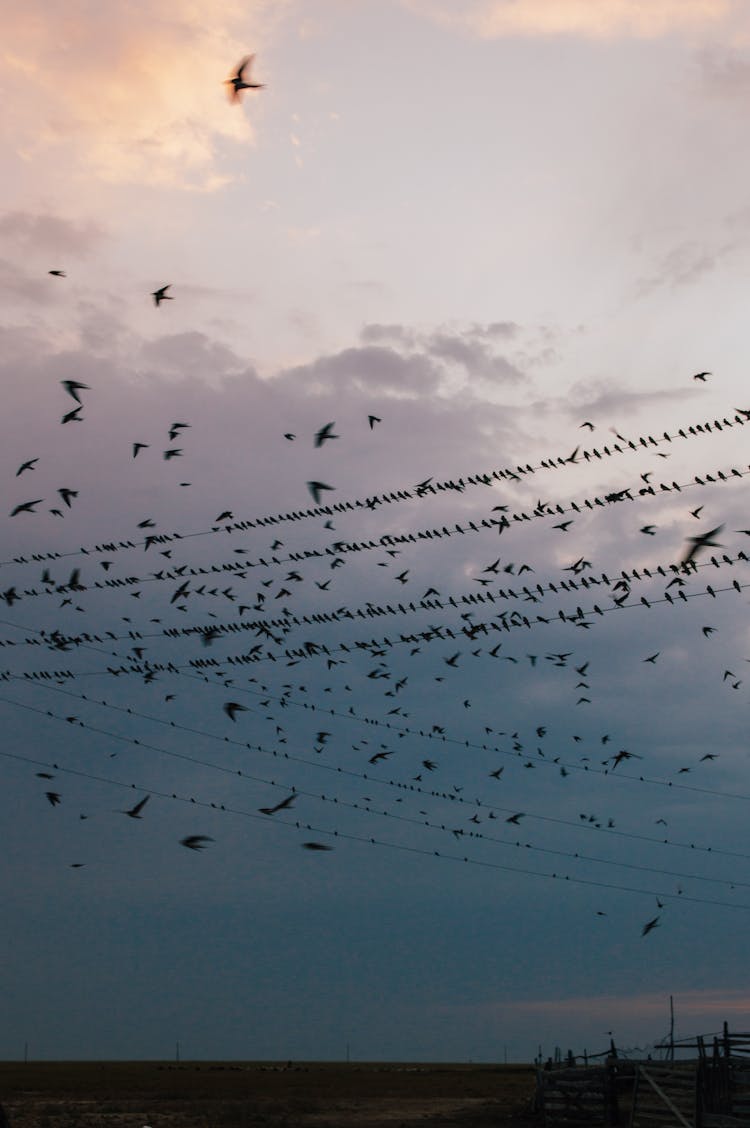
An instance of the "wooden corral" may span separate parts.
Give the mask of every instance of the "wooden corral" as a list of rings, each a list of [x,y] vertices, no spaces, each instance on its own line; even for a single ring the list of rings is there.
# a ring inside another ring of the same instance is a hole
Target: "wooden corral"
[[[725,1023],[722,1035],[672,1042],[662,1049],[668,1060],[628,1061],[618,1057],[613,1045],[603,1064],[577,1066],[571,1054],[565,1066],[549,1063],[537,1073],[537,1109],[543,1112],[546,1128],[750,1128],[750,1034],[729,1032]],[[675,1060],[675,1054],[697,1051],[694,1058]]]

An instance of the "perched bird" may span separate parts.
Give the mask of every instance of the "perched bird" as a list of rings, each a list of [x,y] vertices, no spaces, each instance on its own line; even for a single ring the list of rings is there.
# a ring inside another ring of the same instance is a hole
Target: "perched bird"
[[[252,54],[244,57],[238,65],[235,74],[230,78],[225,80],[225,84],[232,88],[229,92],[230,100],[234,103],[241,102],[241,91],[248,89],[258,89],[263,88],[265,84],[262,84],[245,80],[245,74],[250,68],[256,55]]]
[[[191,835],[180,840],[180,844],[192,850],[199,850],[204,849],[206,844],[214,841],[214,839],[209,836],[203,835]]]
[[[167,284],[151,293],[151,295],[157,308],[158,308],[163,300],[174,300],[172,296],[167,294],[166,291],[170,288],[171,284]]]

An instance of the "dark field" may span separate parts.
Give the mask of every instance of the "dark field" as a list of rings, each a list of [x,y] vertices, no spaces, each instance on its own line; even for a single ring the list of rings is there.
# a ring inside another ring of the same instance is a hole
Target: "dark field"
[[[393,1128],[420,1124],[424,1128],[472,1128],[534,1124],[531,1103],[535,1081],[534,1068],[528,1065],[413,1065],[377,1063],[193,1063],[173,1064],[153,1062],[77,1063],[0,1063],[0,1099],[12,1128],[194,1128]]]

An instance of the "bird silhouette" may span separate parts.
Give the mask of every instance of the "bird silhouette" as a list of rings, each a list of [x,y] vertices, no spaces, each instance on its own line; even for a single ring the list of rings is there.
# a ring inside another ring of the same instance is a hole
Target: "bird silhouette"
[[[291,807],[297,797],[297,793],[293,792],[274,806],[259,808],[259,812],[270,816],[281,810]]]
[[[67,277],[65,270],[53,269],[48,271],[48,274],[56,277],[65,278]]]
[[[334,848],[329,845],[313,841],[310,841],[302,843],[302,848],[312,851],[330,851]]]
[[[23,473],[28,470],[32,470],[35,468],[35,464],[39,461],[39,457],[23,462],[16,472],[15,476],[18,477]]]
[[[258,89],[263,88],[265,84],[258,83],[245,80],[245,74],[251,67],[256,55],[252,54],[244,57],[238,65],[234,75],[225,81],[225,85],[231,86],[232,89],[228,92],[231,102],[236,103],[241,101],[241,91],[248,89]]]
[[[72,421],[83,421],[80,413],[82,410],[82,405],[66,413],[61,420],[61,424],[66,424]]]
[[[706,532],[693,537],[686,538],[687,542],[692,546],[683,557],[680,563],[683,565],[690,563],[700,551],[707,547],[721,547],[718,542],[712,539],[723,531],[724,524]]]
[[[236,721],[236,713],[239,711],[248,711],[247,707],[235,702],[230,701],[225,703],[223,707],[224,712],[228,715],[230,719],[234,722]]]
[[[311,494],[316,505],[320,504],[320,497],[321,491],[326,490],[330,491],[336,489],[322,482],[312,481],[308,481],[307,486]]]
[[[43,499],[37,499],[18,504],[11,512],[10,515],[12,517],[22,512],[35,513],[34,505],[35,506],[42,503]]]
[[[658,915],[644,924],[642,929],[641,936],[645,936],[654,929],[659,926],[660,917]]]
[[[334,434],[332,430],[335,425],[335,421],[326,424],[315,434],[314,445],[317,448],[322,446],[324,442],[330,439],[337,439],[341,436]]]
[[[132,808],[124,810],[120,812],[134,819],[141,819],[141,812],[151,796],[147,795],[145,797],[135,804]]]
[[[205,848],[206,844],[214,841],[214,839],[209,836],[203,835],[190,835],[180,840],[180,844],[191,850],[201,850]]]
[[[152,292],[151,295],[157,308],[158,308],[163,300],[174,300],[172,296],[167,294],[166,291],[170,288],[171,284],[168,284]]]
[[[706,371],[701,371],[693,375],[693,380],[698,380],[702,382],[706,382],[707,377],[713,373]]]
[[[77,403],[81,404],[82,402],[78,394],[79,391],[84,390],[90,390],[89,386],[74,380],[64,380],[60,382],[66,391]]]

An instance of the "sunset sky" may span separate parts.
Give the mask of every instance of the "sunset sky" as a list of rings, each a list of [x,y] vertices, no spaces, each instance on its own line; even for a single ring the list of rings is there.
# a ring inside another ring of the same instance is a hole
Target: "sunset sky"
[[[679,1035],[748,1027],[750,592],[750,387],[745,368],[750,227],[750,12],[742,0],[260,0],[221,3],[72,0],[66,7],[2,1],[5,33],[0,51],[0,274],[3,400],[0,614],[3,1021],[0,1058],[130,1058],[183,1058],[321,1059],[511,1061],[569,1048],[647,1047],[667,1032],[672,994]],[[226,81],[248,54],[257,88],[232,104]]]

